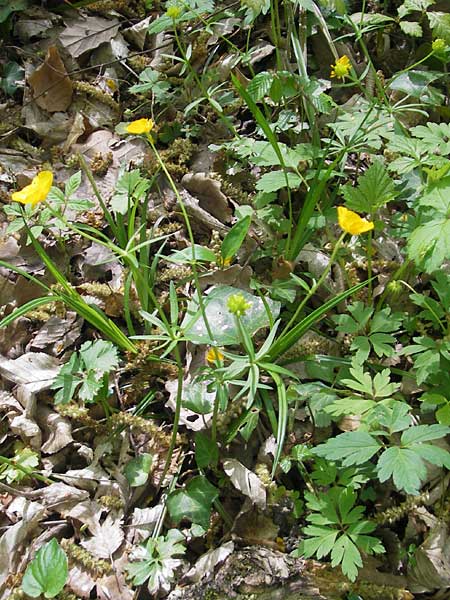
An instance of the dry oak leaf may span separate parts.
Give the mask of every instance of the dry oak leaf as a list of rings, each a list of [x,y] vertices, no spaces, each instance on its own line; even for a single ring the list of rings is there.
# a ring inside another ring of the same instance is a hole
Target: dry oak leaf
[[[44,63],[40,66],[29,76],[28,81],[32,89],[34,99],[37,105],[48,112],[63,112],[67,110],[71,104],[73,92],[72,82],[69,78],[63,62],[56,47],[50,45]]]

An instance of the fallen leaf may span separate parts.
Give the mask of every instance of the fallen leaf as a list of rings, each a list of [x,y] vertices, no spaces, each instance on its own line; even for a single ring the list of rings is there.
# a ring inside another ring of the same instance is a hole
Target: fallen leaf
[[[198,582],[204,577],[209,577],[213,572],[215,567],[226,559],[234,550],[234,543],[230,541],[215,549],[209,551],[198,559],[193,567],[187,572],[185,577],[192,582]]]
[[[129,526],[130,536],[130,542],[137,544],[148,538],[152,533],[156,524],[161,516],[164,506],[158,505],[154,507],[141,509],[139,508],[135,508],[132,516],[132,520]]]
[[[183,176],[181,182],[185,189],[198,199],[200,207],[224,223],[231,221],[232,212],[228,204],[227,197],[222,193],[220,182],[205,173],[196,172],[198,173],[189,173]]]
[[[37,105],[48,112],[62,112],[68,109],[72,101],[73,90],[71,81],[69,78],[63,62],[56,47],[50,45],[44,62],[28,77],[28,81],[32,89],[34,99]]]
[[[35,393],[50,388],[56,376],[60,369],[59,361],[53,357],[43,353],[39,353],[29,352],[14,360],[9,360],[0,355],[0,374],[7,380],[17,384],[26,385],[29,391]]]
[[[18,559],[22,554],[22,545],[26,540],[30,532],[34,530],[38,523],[45,513],[45,507],[38,503],[25,500],[23,508],[23,519],[19,522],[7,529],[0,539],[0,590],[6,580],[10,572],[15,572],[14,567]]]
[[[59,39],[68,52],[75,58],[79,57],[84,53],[97,47],[115,37],[119,28],[119,24],[117,20],[112,18],[106,19],[96,16],[85,16],[78,12],[78,17],[66,22],[67,26],[60,35]]]
[[[262,483],[255,473],[249,470],[236,459],[226,459],[223,464],[223,468],[225,472],[229,477],[234,487],[242,493],[250,498],[254,504],[263,509],[266,505],[266,491]]]
[[[115,519],[110,515],[108,515],[103,524],[98,526],[94,536],[88,540],[81,542],[81,545],[87,550],[99,558],[109,559],[119,547],[124,539],[124,533],[120,523],[122,523],[121,519]]]
[[[38,420],[43,429],[47,432],[48,436],[45,442],[42,446],[42,452],[46,454],[53,454],[65,447],[73,441],[71,424],[69,420],[58,413],[53,411],[46,407],[41,407],[38,413]]]

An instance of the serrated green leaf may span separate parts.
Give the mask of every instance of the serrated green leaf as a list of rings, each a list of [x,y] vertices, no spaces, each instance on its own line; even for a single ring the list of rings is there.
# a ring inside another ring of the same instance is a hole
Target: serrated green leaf
[[[407,35],[414,37],[422,37],[423,33],[422,27],[418,22],[410,21],[401,21],[399,24],[403,32]]]
[[[363,431],[354,431],[341,434],[312,449],[312,453],[330,460],[340,460],[344,466],[349,466],[361,464],[370,460],[381,448],[381,444],[372,436],[368,433]]]
[[[247,92],[255,102],[259,102],[263,97],[268,95],[274,79],[274,74],[265,71],[256,74],[254,78],[251,80],[246,89]]]
[[[416,444],[443,438],[450,433],[450,429],[449,427],[437,424],[431,425],[418,425],[410,428],[402,433],[401,440],[402,445],[407,446],[411,444]]]
[[[448,45],[450,45],[450,14],[443,12],[438,12],[430,11],[428,14],[430,25],[433,31],[433,36],[436,38],[440,38],[445,40]]]
[[[408,256],[429,273],[439,269],[444,262],[450,255],[450,218],[442,217],[431,220],[427,223],[416,228],[409,237],[408,246]]]
[[[67,580],[68,574],[68,563],[66,554],[60,547],[56,539],[54,538],[39,549],[35,557],[28,566],[25,572],[22,582],[22,588],[25,593],[33,598],[37,598],[43,594],[45,598],[54,598],[63,588]]]
[[[378,477],[382,483],[392,477],[395,485],[398,489],[404,491],[409,494],[417,495],[420,491],[421,483],[425,478],[426,474],[426,468],[420,456],[410,448],[390,447],[382,453],[378,462],[377,467]]]
[[[335,567],[340,564],[343,573],[351,582],[355,581],[358,573],[358,568],[362,566],[362,559],[359,550],[350,538],[346,535],[342,535],[336,542],[331,553],[331,566]]]
[[[350,209],[359,212],[373,213],[374,212],[395,198],[397,194],[394,183],[383,164],[380,160],[375,160],[363,175],[359,177],[357,188],[348,184],[342,187],[342,191],[345,199],[346,206]]]
[[[111,342],[103,340],[97,340],[93,342],[85,342],[80,349],[80,356],[87,370],[94,370],[100,373],[108,373],[118,366],[118,352],[116,347]]]

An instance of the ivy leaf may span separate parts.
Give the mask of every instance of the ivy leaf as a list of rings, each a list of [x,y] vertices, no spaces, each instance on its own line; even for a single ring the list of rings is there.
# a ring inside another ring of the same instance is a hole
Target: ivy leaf
[[[219,458],[219,450],[216,442],[215,442],[207,435],[201,432],[197,432],[195,436],[195,455],[197,466],[201,469],[211,465],[216,466]]]
[[[361,464],[370,460],[379,450],[382,446],[373,436],[366,432],[362,431],[353,431],[341,434],[312,449],[312,453],[332,461],[337,460],[342,461],[343,466],[349,466]]]
[[[218,496],[218,491],[204,476],[197,476],[190,480],[184,489],[173,492],[167,499],[167,506],[172,519],[177,523],[186,518],[194,523],[201,525],[204,529],[208,529],[212,504]]]
[[[153,456],[148,453],[143,453],[143,454],[130,460],[126,465],[124,469],[124,473],[127,480],[131,487],[138,487],[143,485],[147,482],[153,460]]]
[[[22,590],[29,596],[36,598],[43,594],[45,598],[55,598],[63,588],[67,580],[68,574],[68,562],[66,554],[60,547],[56,539],[53,537],[51,541],[43,545],[37,552],[35,557],[28,566],[22,581]]]

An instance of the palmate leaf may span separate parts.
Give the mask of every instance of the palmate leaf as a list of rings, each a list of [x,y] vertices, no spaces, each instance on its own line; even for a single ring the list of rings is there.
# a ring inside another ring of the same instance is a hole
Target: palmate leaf
[[[93,342],[85,342],[80,349],[80,355],[87,370],[94,370],[101,373],[108,373],[118,366],[118,357],[117,348],[110,342],[103,340],[97,340]]]
[[[391,447],[384,451],[380,457],[377,467],[378,477],[382,483],[392,477],[395,485],[400,490],[402,490],[409,494],[417,495],[420,492],[421,482],[426,476],[426,467],[423,461],[418,454],[411,449],[396,447]]]
[[[343,466],[349,466],[362,464],[368,461],[380,450],[381,446],[377,439],[368,433],[363,431],[353,431],[341,434],[312,449],[312,453],[328,460],[338,460],[342,461]]]
[[[408,256],[424,269],[426,272],[431,273],[440,268],[443,263],[450,255],[450,219],[444,216],[440,216],[417,228],[413,231],[409,238],[408,245]]]
[[[354,211],[372,213],[389,202],[394,199],[397,194],[394,183],[383,164],[380,160],[375,160],[363,175],[358,178],[358,186],[354,187],[348,184],[342,187],[342,191],[348,208]]]

